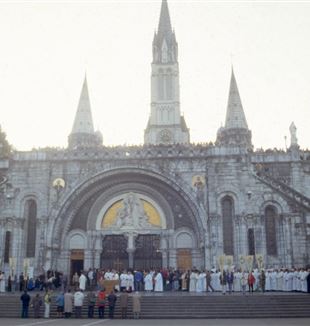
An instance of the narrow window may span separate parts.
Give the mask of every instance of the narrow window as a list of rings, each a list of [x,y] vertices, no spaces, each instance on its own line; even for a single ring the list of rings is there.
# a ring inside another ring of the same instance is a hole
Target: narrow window
[[[26,257],[35,257],[36,237],[36,228],[37,210],[37,206],[35,201],[33,200],[28,200],[26,203],[26,211],[27,231],[27,236],[26,253]]]
[[[227,196],[222,201],[222,205],[223,227],[223,238],[224,254],[229,255],[234,255],[234,250],[233,229],[233,221],[234,209],[233,200],[232,198]]]
[[[277,254],[277,247],[276,228],[276,224],[277,212],[274,206],[267,206],[265,210],[265,219],[266,239],[266,245],[267,255],[271,255],[276,256]]]

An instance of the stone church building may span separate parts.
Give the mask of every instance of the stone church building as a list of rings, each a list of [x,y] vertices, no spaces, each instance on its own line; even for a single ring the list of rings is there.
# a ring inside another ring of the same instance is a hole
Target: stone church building
[[[158,27],[153,40],[153,60],[151,66],[151,103],[150,114],[144,133],[144,144],[140,146],[122,146],[108,147],[104,145],[100,132],[94,130],[87,82],[85,78],[72,130],[68,138],[68,146],[64,149],[43,149],[25,152],[13,151],[6,155],[0,151],[0,269],[7,271],[12,267],[17,274],[23,271],[25,262],[39,274],[44,269],[56,269],[66,273],[91,268],[145,268],[156,267],[203,268],[218,267],[218,257],[224,254],[233,257],[233,265],[239,266],[240,255],[262,255],[264,267],[274,266],[301,267],[310,264],[310,152],[300,149],[296,138],[296,128],[292,122],[290,145],[287,150],[254,150],[235,76],[232,70],[225,125],[219,128],[216,139],[204,144],[191,144],[190,131],[180,111],[178,44],[171,24],[167,2],[163,0]]]

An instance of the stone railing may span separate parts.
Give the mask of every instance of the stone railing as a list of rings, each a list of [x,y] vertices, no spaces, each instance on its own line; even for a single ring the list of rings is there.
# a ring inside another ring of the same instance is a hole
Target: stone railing
[[[273,189],[283,195],[308,211],[310,211],[310,199],[287,184],[275,178],[270,175],[265,173],[260,170],[259,170],[254,173],[255,177],[272,188]]]

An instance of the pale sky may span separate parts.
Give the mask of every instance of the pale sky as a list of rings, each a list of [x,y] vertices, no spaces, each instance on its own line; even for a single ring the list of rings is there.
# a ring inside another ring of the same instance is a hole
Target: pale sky
[[[103,134],[104,145],[141,144],[150,111],[150,83],[153,34],[158,25],[161,0],[85,1],[0,1],[0,123],[10,143],[18,150],[28,150],[34,147],[65,147],[72,127],[86,70],[94,124]],[[287,144],[289,145],[289,126],[293,120],[297,128],[297,137],[301,148],[310,148],[310,2],[256,1],[210,1],[168,0],[171,19],[179,46],[180,83],[181,87],[181,108],[189,128],[192,142],[204,142],[215,141],[217,129],[225,122],[225,118],[232,62],[235,73],[243,106],[255,148],[285,148],[284,136],[288,137]]]

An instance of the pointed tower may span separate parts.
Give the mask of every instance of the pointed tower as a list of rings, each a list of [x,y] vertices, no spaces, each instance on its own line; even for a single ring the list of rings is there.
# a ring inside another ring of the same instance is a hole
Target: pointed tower
[[[217,135],[217,139],[216,144],[223,146],[244,146],[248,148],[252,148],[251,135],[251,131],[249,130],[241,101],[235,76],[232,67],[232,72],[231,77],[229,94],[227,107],[226,116],[225,126],[219,129]]]
[[[87,81],[86,74],[85,77],[75,118],[73,126],[71,133],[68,138],[69,146],[70,150],[71,149],[90,147],[94,147],[102,144],[102,139],[100,139],[99,134],[94,131],[91,109],[88,91]]]
[[[158,29],[154,36],[153,45],[153,56],[151,82],[151,111],[147,127],[144,134],[144,140],[145,144],[162,144],[185,143],[189,143],[189,131],[184,118],[180,113],[179,82],[178,47],[174,31],[172,29],[167,1],[163,0],[162,3]]]

